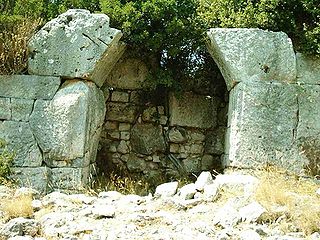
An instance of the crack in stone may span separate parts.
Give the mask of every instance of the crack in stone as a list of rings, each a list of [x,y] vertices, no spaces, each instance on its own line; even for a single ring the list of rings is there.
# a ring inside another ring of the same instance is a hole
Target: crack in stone
[[[97,38],[97,39],[107,46],[108,46],[108,44],[100,38]]]
[[[297,137],[297,133],[298,127],[300,120],[300,112],[299,108],[300,110],[299,101],[299,96],[297,96],[296,101],[297,106],[296,117],[296,121],[294,127],[292,131],[292,143],[294,143]]]
[[[99,46],[99,44],[94,41],[90,36],[84,33],[82,33],[83,36],[87,38],[95,44]]]

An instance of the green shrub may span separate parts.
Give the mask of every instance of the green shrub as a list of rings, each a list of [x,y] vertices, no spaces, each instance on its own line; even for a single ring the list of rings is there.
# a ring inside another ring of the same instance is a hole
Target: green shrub
[[[10,167],[11,167],[14,157],[14,153],[13,153],[7,149],[6,145],[7,145],[5,141],[1,139],[0,140],[0,184],[5,182],[7,181],[9,176],[11,173]]]
[[[194,0],[146,0],[129,1],[111,0],[100,0],[102,11],[110,17],[111,22],[111,26],[121,29],[124,34],[123,40],[127,43],[130,49],[139,57],[149,64],[150,72],[149,81],[153,87],[160,85],[171,88],[178,88],[187,86],[189,82],[199,78],[208,79],[212,78],[208,72],[214,63],[206,50],[203,38],[205,31],[204,26],[197,16],[198,1]]]
[[[198,10],[198,15],[207,26],[207,28],[212,27],[223,27],[258,28],[286,32],[293,41],[296,50],[312,54],[320,54],[320,15],[319,0],[259,0],[200,0],[200,4]]]

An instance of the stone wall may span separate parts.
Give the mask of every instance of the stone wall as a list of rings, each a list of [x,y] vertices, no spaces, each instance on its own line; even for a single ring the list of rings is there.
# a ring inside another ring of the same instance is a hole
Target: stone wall
[[[310,57],[294,52],[291,41],[285,33],[264,31],[259,29],[212,29],[207,33],[211,41],[208,46],[224,77],[230,92],[230,98],[228,120],[228,129],[226,139],[226,156],[224,162],[225,167],[255,168],[270,165],[276,165],[296,172],[303,173],[319,174],[320,168],[319,150],[320,144],[320,127],[319,123],[320,109],[318,105],[320,98],[320,78],[319,71],[320,61],[314,57]]]
[[[224,136],[226,124],[226,105],[224,99],[215,95],[211,96],[192,92],[188,92],[177,94],[171,92],[147,90],[145,82],[148,70],[146,64],[139,60],[124,55],[115,66],[102,88],[106,98],[106,117],[101,136],[98,158],[101,169],[109,171],[123,168],[133,173],[141,173],[150,179],[187,173],[197,173],[203,170],[210,170],[219,166],[224,150]],[[224,92],[219,95],[225,96]]]
[[[103,92],[99,88],[104,82],[107,76],[124,51],[124,45],[119,42],[121,31],[109,27],[109,18],[102,14],[92,14],[85,10],[69,10],[46,24],[42,29],[31,38],[29,45],[28,75],[0,76],[0,138],[5,140],[9,149],[15,153],[13,164],[13,177],[21,186],[30,186],[42,192],[53,190],[75,190],[85,187],[89,184],[95,170],[96,156],[101,131],[106,110]]]

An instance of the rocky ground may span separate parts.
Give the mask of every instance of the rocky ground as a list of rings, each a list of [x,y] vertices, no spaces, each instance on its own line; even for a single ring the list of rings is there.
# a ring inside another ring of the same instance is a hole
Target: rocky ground
[[[215,239],[219,240],[236,239],[249,240],[262,239],[275,240],[320,239],[320,219],[314,219],[316,226],[305,228],[299,227],[289,215],[289,210],[284,204],[276,209],[277,216],[271,221],[269,208],[258,201],[256,197],[256,192],[261,181],[255,176],[237,173],[218,175],[214,180],[209,172],[203,172],[197,179],[197,181],[179,188],[177,182],[166,183],[158,186],[155,193],[147,196],[125,195],[115,191],[107,191],[96,194],[66,194],[59,192],[54,192],[44,196],[39,196],[36,191],[26,188],[14,190],[4,186],[0,187],[2,221],[0,227],[0,234],[3,239],[27,240],[32,239],[42,240],[47,239],[98,239],[164,239]],[[320,185],[313,184],[318,190],[313,193],[319,204],[320,196]],[[320,213],[320,204],[311,205],[313,212]],[[31,194],[32,198],[29,203],[32,207],[28,208],[28,202],[25,197]],[[20,208],[20,213],[23,217],[13,213],[15,208]]]

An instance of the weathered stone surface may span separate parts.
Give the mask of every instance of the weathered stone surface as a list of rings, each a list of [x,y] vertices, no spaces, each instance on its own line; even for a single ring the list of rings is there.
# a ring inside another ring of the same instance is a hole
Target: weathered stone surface
[[[320,84],[320,58],[314,56],[310,56],[305,54],[299,53],[296,54],[297,62],[297,81],[306,84]]]
[[[224,153],[225,141],[226,127],[220,127],[211,132],[207,133],[205,141],[205,152],[211,154],[219,154],[219,155]]]
[[[187,141],[187,135],[186,131],[182,128],[173,128],[171,129],[170,130],[168,136],[169,137],[169,141],[175,143],[181,143]]]
[[[200,159],[196,157],[190,157],[188,158],[187,158],[183,160],[182,160],[184,168],[185,168],[186,172],[191,173],[195,173],[199,172],[201,168]]]
[[[108,103],[107,106],[106,119],[110,121],[115,121],[131,123],[135,122],[137,110],[137,106],[132,105],[127,103]]]
[[[35,100],[19,99],[12,98],[11,101],[12,120],[19,121],[28,121],[33,109],[34,101]]]
[[[208,46],[210,52],[215,61],[218,65],[225,80],[229,90],[238,82],[254,80],[267,81],[296,82],[296,60],[291,41],[285,33],[281,32],[271,32],[258,29],[220,28],[215,28],[208,31],[208,36],[210,39]]]
[[[131,153],[128,158],[127,163],[126,162],[128,170],[132,172],[141,172],[145,170],[147,166],[147,165],[144,159],[136,156],[135,154]]]
[[[297,149],[293,147],[296,139],[298,121],[298,93],[296,85],[291,85],[279,83],[265,83],[264,82],[241,82],[231,91],[231,95],[229,109],[229,118],[226,148],[226,166],[241,167],[260,167],[268,163],[274,164],[296,171],[302,169],[305,163],[301,160]]]
[[[60,78],[57,77],[45,76],[21,75],[0,75],[0,97],[7,97],[27,99],[52,99],[54,95],[58,89],[60,85]]]
[[[168,183],[164,183],[158,186],[157,187],[155,193],[155,197],[172,197],[177,192],[178,186],[178,182],[172,182]]]
[[[145,63],[144,63],[140,60],[131,58],[124,55],[118,62],[114,68],[111,72],[106,81],[106,85],[116,88],[133,90],[142,89],[142,85],[146,78],[148,73],[148,70]]]
[[[48,184],[50,176],[50,171],[47,167],[29,168],[24,167],[22,168],[13,168],[13,173],[12,177],[17,180],[17,181],[20,187],[21,186],[30,187],[37,190],[42,193],[46,193],[49,189]]]
[[[211,170],[213,168],[215,160],[213,156],[211,155],[206,154],[202,157],[201,162],[201,169],[202,171],[207,170]]]
[[[89,153],[89,159],[94,158],[99,139],[100,129],[103,123],[105,111],[105,106],[102,92],[91,82],[71,81],[67,81],[57,93],[52,101],[37,100],[35,104],[34,111],[30,117],[30,122],[38,143],[44,154],[45,161],[51,166],[56,166],[53,161],[71,161],[80,158],[86,158],[85,153]]]
[[[142,116],[142,120],[145,122],[154,122],[158,120],[159,122],[159,117],[160,117],[157,111],[157,108],[155,107],[148,107],[150,108],[146,108],[143,112]]]
[[[267,211],[262,205],[257,202],[253,202],[239,209],[239,213],[241,217],[241,220],[245,222],[256,222],[261,215]]]
[[[10,120],[11,118],[11,103],[10,98],[0,98],[0,119],[3,120]]]
[[[179,189],[178,193],[181,198],[186,200],[191,199],[192,199],[197,192],[197,191],[196,187],[194,183],[189,183],[191,184],[188,184],[184,186]]]
[[[128,123],[119,123],[119,131],[130,131],[131,125]]]
[[[184,126],[189,127],[202,128],[206,129],[209,128],[213,128],[216,124],[216,107],[214,103],[210,99],[206,99],[206,97],[201,95],[197,95],[190,93],[185,93],[181,96],[175,97],[173,93],[171,93],[169,98],[170,126]]]
[[[51,185],[52,189],[57,190],[61,189],[66,190],[78,190],[82,189],[86,187],[90,181],[90,168],[88,165],[87,167],[81,168],[52,168],[51,171]]]
[[[118,102],[129,102],[129,93],[125,92],[115,91],[113,91],[111,97],[111,101]]]
[[[42,164],[42,155],[35,138],[30,128],[29,124],[24,122],[5,121],[0,123],[0,139],[4,139],[8,145],[8,149],[14,152],[15,156],[13,164],[14,166],[23,167],[40,167]]]
[[[26,235],[35,236],[38,232],[40,230],[40,226],[39,223],[32,219],[28,219],[21,217],[17,218],[15,218],[10,220],[0,231],[0,236],[9,238],[10,237],[21,236]]]
[[[319,106],[320,98],[320,85],[301,85],[297,87],[299,93],[298,102],[299,109],[298,116],[297,134],[296,138],[306,137],[319,136],[316,138],[320,140],[319,133],[320,135],[320,123],[319,119],[320,115],[320,110]]]
[[[137,153],[148,155],[149,155],[155,152],[164,152],[165,150],[165,144],[161,126],[156,126],[152,124],[137,124],[135,125],[134,125],[131,131],[131,138],[132,150]]]
[[[218,185],[219,188],[234,189],[235,189],[239,192],[241,192],[242,191],[244,195],[249,196],[254,192],[258,185],[259,181],[257,178],[250,175],[247,175],[236,173],[232,174],[229,174],[217,175],[215,180],[214,183]]]
[[[195,187],[197,190],[202,191],[203,190],[205,185],[208,185],[213,183],[213,179],[211,173],[207,171],[205,172],[201,172],[201,173],[197,178],[196,182],[195,183]]]
[[[71,9],[45,24],[43,28],[31,38],[28,45],[30,53],[28,68],[29,74],[56,76],[61,76],[71,78],[80,78],[89,79],[95,82],[98,86],[102,86],[107,76],[124,51],[124,46],[118,43],[122,35],[120,31],[109,26],[109,17],[103,14],[90,14],[90,11],[79,9]]]

